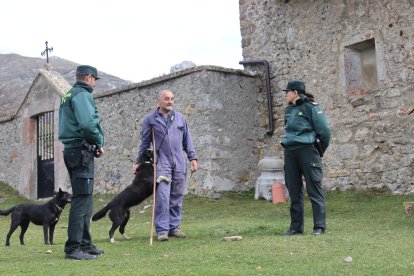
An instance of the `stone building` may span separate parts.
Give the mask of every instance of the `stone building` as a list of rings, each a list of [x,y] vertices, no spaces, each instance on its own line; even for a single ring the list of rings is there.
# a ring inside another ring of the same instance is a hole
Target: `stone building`
[[[243,71],[212,66],[198,66],[147,81],[112,90],[98,92],[93,94],[102,119],[102,127],[106,135],[105,156],[96,160],[95,191],[99,193],[116,193],[132,182],[133,175],[131,169],[140,140],[140,131],[144,116],[156,108],[155,100],[160,90],[171,89],[175,94],[175,109],[183,113],[188,119],[199,161],[199,170],[187,179],[189,192],[201,195],[209,195],[225,190],[245,190],[253,187],[257,174],[258,155],[256,142],[260,132],[265,132],[267,121],[260,121],[261,86],[262,80]],[[58,73],[45,70],[40,70],[17,113],[12,116],[12,120],[7,119],[0,122],[0,149],[2,153],[2,159],[0,163],[0,180],[8,183],[26,197],[35,199],[48,196],[59,187],[67,190],[70,186],[62,155],[63,147],[57,139],[58,112],[61,96],[71,87]]]
[[[413,115],[408,114],[414,106],[414,16],[414,0],[385,1],[331,0],[277,0],[273,1],[239,0],[240,24],[245,71],[209,66],[193,67],[151,80],[96,94],[95,99],[102,116],[102,125],[107,137],[105,157],[97,160],[96,191],[102,193],[119,191],[132,181],[131,167],[139,142],[139,134],[144,115],[154,110],[157,93],[162,89],[170,89],[175,92],[177,109],[188,118],[199,160],[200,170],[187,178],[189,192],[205,195],[226,190],[242,190],[254,187],[258,174],[258,162],[265,156],[283,156],[283,151],[278,142],[283,132],[284,94],[282,90],[290,79],[301,79],[305,81],[308,92],[314,94],[326,113],[332,129],[332,142],[324,158],[325,174],[323,186],[327,190],[346,189],[387,188],[394,193],[413,193],[414,136]],[[68,84],[55,73],[41,70],[35,79],[21,107],[12,119],[0,121],[0,180],[7,182],[26,197],[37,198],[43,193],[40,181],[42,163],[48,173],[53,168],[52,188],[68,188],[69,183],[62,160],[61,144],[57,140],[56,118],[60,96],[68,89]],[[54,136],[52,145],[43,142],[49,136]],[[47,154],[53,148],[53,158],[49,159]]]
[[[414,158],[414,114],[407,115],[414,106],[414,16],[414,1],[410,0],[386,1],[334,0],[329,1],[279,0],[272,1],[240,0],[240,25],[242,37],[243,56],[245,60],[256,59],[267,60],[271,68],[271,84],[274,94],[273,103],[274,107],[275,139],[265,139],[264,146],[267,154],[283,152],[275,142],[283,131],[283,113],[284,95],[282,90],[290,79],[301,79],[305,81],[307,90],[314,95],[325,110],[332,128],[332,143],[324,158],[325,174],[323,185],[326,189],[347,189],[353,187],[357,189],[388,187],[393,193],[414,193]]]
[[[7,183],[17,190],[22,195],[32,199],[51,196],[57,187],[66,188],[68,182],[62,155],[63,145],[57,141],[58,110],[60,103],[60,99],[70,87],[69,83],[58,73],[45,70],[40,70],[21,104],[15,113],[0,121],[0,148],[1,152],[0,173],[0,180]]]

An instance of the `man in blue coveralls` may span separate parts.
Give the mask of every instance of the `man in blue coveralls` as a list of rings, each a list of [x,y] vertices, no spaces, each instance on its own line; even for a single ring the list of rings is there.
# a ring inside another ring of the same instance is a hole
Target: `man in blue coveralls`
[[[155,134],[155,143],[157,155],[157,180],[160,180],[157,189],[156,195],[155,216],[154,221],[159,241],[167,241],[169,237],[185,238],[186,234],[180,230],[181,217],[182,213],[182,204],[185,188],[185,183],[187,168],[187,163],[183,151],[186,152],[190,165],[191,172],[195,172],[198,167],[196,153],[192,141],[187,122],[183,114],[173,111],[174,99],[173,93],[169,90],[164,90],[159,93],[157,101],[158,109],[145,116],[141,132],[141,142],[137,158],[133,168],[134,172],[138,169],[139,164],[138,160],[143,151],[151,147],[152,139],[152,130]]]

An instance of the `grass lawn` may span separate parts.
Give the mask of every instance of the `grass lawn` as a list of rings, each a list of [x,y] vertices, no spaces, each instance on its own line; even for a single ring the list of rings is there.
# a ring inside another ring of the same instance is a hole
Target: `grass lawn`
[[[328,213],[327,218],[327,234],[319,237],[312,236],[312,217],[310,204],[307,198],[305,208],[305,236],[283,237],[279,235],[289,227],[289,203],[274,204],[264,200],[255,200],[253,191],[240,193],[224,193],[221,199],[215,200],[189,195],[185,196],[182,229],[189,236],[185,239],[171,239],[166,242],[158,242],[154,236],[153,246],[149,246],[149,238],[151,214],[150,200],[132,209],[131,219],[126,229],[128,235],[133,239],[123,240],[118,231],[115,236],[119,243],[110,245],[108,235],[111,222],[107,217],[91,224],[91,232],[96,245],[105,250],[105,254],[94,261],[73,261],[64,259],[63,248],[66,238],[69,204],[64,211],[56,227],[55,238],[56,245],[50,246],[44,245],[42,227],[31,224],[25,236],[25,246],[19,246],[19,229],[13,234],[10,247],[3,246],[10,223],[10,217],[0,217],[0,235],[2,239],[0,249],[0,275],[414,275],[414,216],[404,215],[403,202],[414,201],[414,195],[406,196],[393,196],[382,193],[368,192],[338,192],[327,194]],[[17,196],[15,192],[4,185],[0,185],[0,195],[7,199],[0,204],[0,209],[5,209],[16,204],[28,201]],[[96,211],[110,199],[112,195],[96,195],[94,201]],[[243,235],[242,241],[223,241],[224,236]],[[352,257],[352,261],[346,261],[346,257]]]

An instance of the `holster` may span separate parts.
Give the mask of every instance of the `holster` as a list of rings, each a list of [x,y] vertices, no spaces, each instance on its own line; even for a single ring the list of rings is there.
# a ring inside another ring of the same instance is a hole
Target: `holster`
[[[92,157],[99,157],[99,147],[97,145],[93,144],[91,144],[85,140],[83,140],[81,144],[82,145],[82,149],[87,151],[91,153],[92,153]]]
[[[81,150],[82,158],[82,163],[81,163],[83,167],[88,168],[89,164],[90,163],[92,158],[94,157],[93,153],[88,151],[89,150],[83,149]]]
[[[320,157],[323,157],[323,151],[321,143],[319,138],[316,138],[316,139],[314,143],[315,148],[316,148],[319,153]]]

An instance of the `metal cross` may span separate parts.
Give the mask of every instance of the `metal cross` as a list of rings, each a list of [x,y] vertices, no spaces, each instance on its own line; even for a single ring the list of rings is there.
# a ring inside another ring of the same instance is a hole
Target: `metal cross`
[[[47,63],[49,63],[49,52],[52,52],[53,51],[53,47],[49,48],[48,47],[48,41],[45,42],[46,46],[45,50],[42,52],[41,53],[42,57],[43,56],[46,54],[47,59]]]

